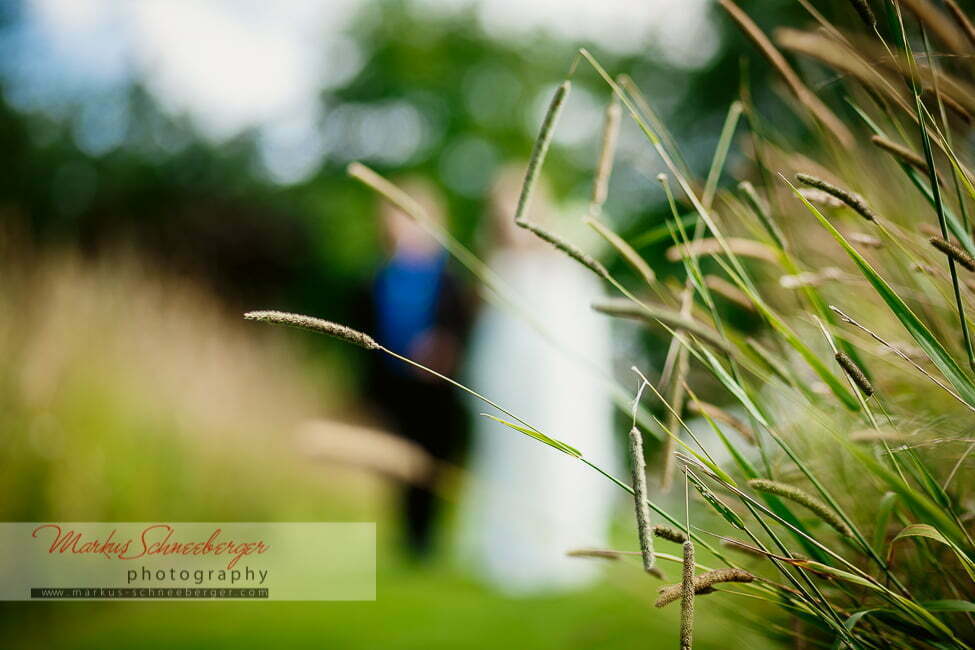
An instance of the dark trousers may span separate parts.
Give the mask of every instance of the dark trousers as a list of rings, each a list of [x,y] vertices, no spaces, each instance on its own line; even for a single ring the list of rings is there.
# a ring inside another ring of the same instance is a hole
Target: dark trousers
[[[467,417],[460,398],[455,389],[440,382],[417,378],[414,374],[388,370],[380,373],[373,396],[379,403],[394,433],[412,441],[424,449],[433,459],[435,464],[424,485],[411,485],[403,488],[401,502],[406,547],[416,558],[430,555],[434,548],[436,519],[444,503],[436,491],[441,477],[438,466],[441,462],[455,462],[464,449],[467,436]]]

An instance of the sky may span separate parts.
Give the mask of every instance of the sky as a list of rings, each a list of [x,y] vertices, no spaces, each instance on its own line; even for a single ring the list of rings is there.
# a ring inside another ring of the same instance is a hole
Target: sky
[[[125,129],[124,88],[138,78],[167,112],[188,117],[203,135],[218,144],[250,129],[257,131],[262,162],[272,180],[286,185],[313,175],[327,153],[321,90],[340,85],[358,73],[364,58],[346,28],[365,0],[80,0],[24,0],[24,15],[16,30],[0,38],[0,74],[4,75],[8,103],[24,111],[81,111],[74,134],[80,148],[92,155],[101,155],[120,145]],[[415,0],[428,11],[447,12],[474,6],[483,31],[498,39],[524,38],[542,30],[569,41],[592,41],[605,50],[621,54],[637,53],[651,41],[674,66],[691,68],[704,65],[717,50],[714,33],[706,15],[707,0]],[[408,106],[386,106],[402,123],[418,122]]]

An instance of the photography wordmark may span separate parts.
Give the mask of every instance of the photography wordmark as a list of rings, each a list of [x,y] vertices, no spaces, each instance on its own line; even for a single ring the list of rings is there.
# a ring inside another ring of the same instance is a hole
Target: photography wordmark
[[[193,570],[172,568],[166,569],[151,569],[143,566],[139,569],[128,569],[127,574],[127,583],[131,585],[134,581],[143,584],[154,582],[192,582],[198,585],[206,583],[225,583],[234,584],[241,582],[264,585],[270,571],[265,569],[254,570],[249,565],[242,568],[229,570],[217,569],[197,569]]]

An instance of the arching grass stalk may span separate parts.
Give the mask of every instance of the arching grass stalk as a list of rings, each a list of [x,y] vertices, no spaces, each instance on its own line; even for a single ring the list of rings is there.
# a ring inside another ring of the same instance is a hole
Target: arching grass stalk
[[[244,314],[244,319],[295,327],[299,327],[326,334],[372,351],[378,351],[434,376],[466,392],[522,424],[524,428],[517,428],[522,432],[562,452],[580,459],[582,453],[565,443],[549,437],[527,422],[493,401],[470,388],[440,373],[395,352],[381,345],[371,336],[343,325],[320,319],[303,315],[277,311],[252,311]]]
[[[588,216],[583,219],[583,223],[589,226],[620,253],[625,261],[638,273],[649,286],[653,287],[656,279],[655,273],[646,261],[622,238],[598,219]]]
[[[335,337],[358,346],[383,353],[453,385],[511,418],[524,426],[518,426],[498,418],[494,419],[582,462],[605,477],[631,495],[635,494],[634,488],[621,481],[584,457],[580,451],[563,442],[550,437],[516,415],[474,390],[442,374],[404,356],[398,354],[382,346],[367,334],[330,321],[286,312],[258,311],[246,313],[252,315],[249,319],[294,327],[297,326]],[[699,537],[696,533],[691,533],[692,539],[721,561],[731,567],[736,566],[718,550]],[[647,505],[655,512],[664,518],[672,525],[679,526],[679,521],[647,498]],[[270,318],[268,314],[277,314]],[[368,346],[362,344],[369,341]]]

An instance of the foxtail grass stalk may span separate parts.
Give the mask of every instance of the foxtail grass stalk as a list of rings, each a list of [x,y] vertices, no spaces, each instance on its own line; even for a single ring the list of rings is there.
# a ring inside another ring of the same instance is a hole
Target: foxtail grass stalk
[[[612,279],[606,268],[599,262],[559,236],[533,223],[524,220],[517,222],[518,225],[554,247],[593,272],[602,279],[612,283]]]
[[[713,593],[715,585],[726,583],[749,583],[755,580],[754,575],[742,569],[732,568],[725,568],[710,571],[697,575],[693,580],[694,594],[699,595]],[[654,607],[661,608],[679,599],[683,590],[681,585],[670,585],[660,589],[659,595]]]
[[[877,24],[876,18],[867,0],[850,0],[851,4],[866,26],[871,29],[875,29]]]
[[[975,259],[961,248],[949,240],[941,237],[932,237],[928,240],[932,246],[947,256],[966,269],[975,272]]]
[[[614,401],[619,405],[627,399],[625,390],[596,363],[564,344],[559,337],[555,336],[551,328],[536,317],[532,310],[498,274],[441,226],[433,222],[422,206],[397,186],[370,168],[358,162],[352,162],[347,169],[348,175],[361,183],[398,208],[422,227],[449,253],[480,281],[484,284],[499,304],[523,320],[543,338],[604,384],[614,397]],[[650,421],[647,413],[641,409],[638,420],[645,425]]]
[[[836,351],[834,355],[837,362],[851,379],[867,397],[871,396],[874,392],[873,386],[860,367],[842,351]]]
[[[653,525],[653,533],[655,536],[675,543],[682,544],[686,543],[688,539],[685,533],[672,527],[661,525]]]
[[[875,212],[869,207],[864,199],[860,195],[838,187],[826,181],[811,175],[803,173],[798,173],[795,178],[800,182],[825,192],[835,197],[869,221],[874,222],[879,221]]]
[[[317,318],[303,315],[270,310],[246,312],[243,317],[247,320],[271,323],[318,332],[340,339],[369,350],[378,350],[382,348],[371,336],[343,325]]]
[[[653,529],[650,519],[650,513],[647,500],[646,468],[643,447],[642,433],[635,425],[629,432],[629,446],[633,483],[635,510],[644,571],[652,572],[655,565],[653,542]]]
[[[662,453],[663,461],[661,474],[660,489],[665,493],[671,489],[675,470],[676,459],[675,455],[678,438],[675,432],[685,400],[685,390],[683,381],[689,369],[689,351],[675,336],[669,344],[667,356],[661,378],[661,385],[670,382],[669,406],[666,423],[666,430],[671,433],[664,440]],[[694,301],[694,281],[692,275],[688,272],[680,298],[680,318],[687,319],[691,318]],[[676,210],[666,174],[660,174],[657,178],[665,190],[672,213],[676,215]],[[695,225],[694,242],[699,242],[704,232],[703,222],[699,221]],[[716,175],[709,173],[709,179],[714,176],[716,185]],[[720,147],[716,154],[716,159],[720,152]],[[729,123],[726,119],[726,132]],[[707,186],[712,187],[710,181]],[[680,224],[679,217],[676,222]]]
[[[618,99],[614,93],[605,111],[600,150],[593,183],[590,207],[590,215],[598,218],[608,195],[609,182],[613,166],[622,112]]]
[[[843,535],[852,536],[851,530],[838,515],[823,502],[795,486],[765,479],[753,479],[748,481],[749,486],[757,491],[775,495],[791,501],[803,506],[815,514],[822,520]]]
[[[753,185],[747,181],[742,181],[738,186],[769,236],[772,238],[780,250],[786,250],[787,243],[783,234],[776,223],[772,219],[767,204],[759,196]]]
[[[526,213],[544,161],[551,143],[559,116],[569,93],[572,84],[566,80],[557,88],[549,105],[538,136],[535,142],[529,161],[514,217],[516,224],[526,220]]]
[[[938,379],[924,369],[899,347],[894,345],[882,338],[877,334],[854,319],[835,306],[831,305],[830,309],[838,315],[842,321],[855,327],[869,336],[889,350],[897,356],[909,364],[916,370],[958,401],[969,409],[975,412],[975,406],[971,405],[949,386]]]
[[[681,597],[680,640],[681,650],[691,650],[692,646],[694,618],[695,578],[694,546],[692,542],[686,540],[683,544],[683,553]]]
[[[547,436],[538,429],[505,408],[470,388],[430,368],[383,346],[370,336],[357,330],[325,320],[298,314],[274,311],[252,311],[245,314],[244,319],[307,329],[331,336],[373,351],[379,351],[448,383],[464,391],[522,424],[525,428],[513,427],[529,436],[571,456],[581,459],[582,453],[563,442]]]

